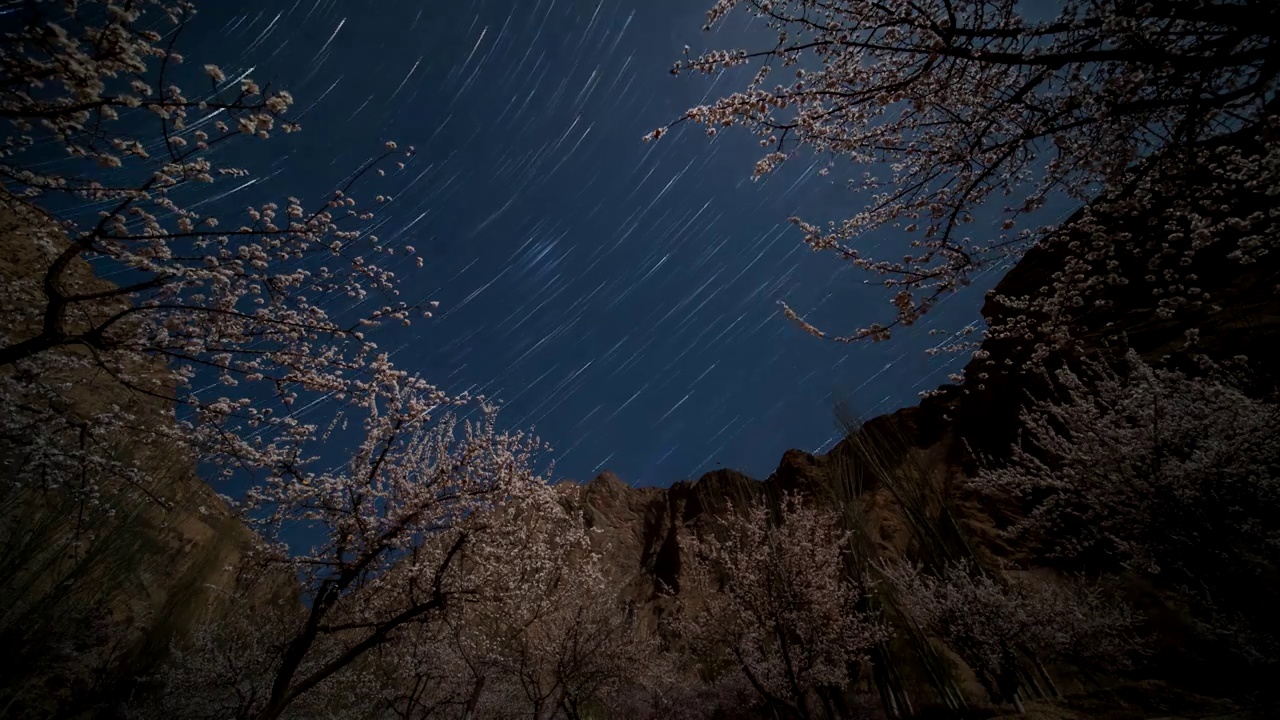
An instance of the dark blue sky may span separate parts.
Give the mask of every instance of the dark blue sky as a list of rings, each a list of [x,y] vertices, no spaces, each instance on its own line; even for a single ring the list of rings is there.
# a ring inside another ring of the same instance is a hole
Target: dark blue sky
[[[923,324],[886,343],[848,346],[810,338],[783,319],[776,303],[783,298],[820,326],[842,333],[886,314],[882,290],[864,285],[865,276],[805,247],[787,218],[836,219],[855,210],[854,199],[836,180],[816,176],[812,158],[802,155],[765,182],[749,180],[761,149],[744,129],[710,140],[692,126],[650,145],[640,137],[705,98],[739,89],[737,83],[669,74],[684,45],[726,44],[701,32],[707,2],[656,0],[491,0],[480,2],[299,0],[205,1],[183,40],[188,68],[215,61],[233,78],[245,73],[293,92],[304,132],[241,145],[243,159],[259,180],[219,200],[242,206],[286,196],[321,197],[390,138],[419,150],[397,187],[378,233],[414,245],[427,261],[424,271],[403,264],[406,296],[440,300],[438,316],[385,336],[396,362],[453,391],[472,390],[503,401],[503,424],[533,428],[555,448],[556,476],[585,480],[608,468],[630,483],[664,486],[723,465],[763,478],[789,447],[820,451],[837,439],[831,405],[845,397],[867,416],[916,402],[916,393],[942,383],[950,369],[923,350],[947,338],[927,336],[929,327],[953,330],[978,319],[980,297],[995,275],[948,301]]]

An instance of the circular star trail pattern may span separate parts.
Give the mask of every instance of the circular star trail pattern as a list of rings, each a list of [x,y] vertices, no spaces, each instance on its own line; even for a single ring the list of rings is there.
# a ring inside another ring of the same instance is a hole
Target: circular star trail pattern
[[[835,258],[809,251],[787,217],[834,220],[852,211],[855,200],[838,181],[817,176],[815,158],[800,154],[765,181],[749,179],[761,149],[745,130],[708,138],[698,128],[681,126],[655,144],[640,138],[698,103],[740,87],[738,78],[673,77],[668,70],[687,45],[732,44],[700,33],[706,8],[696,1],[576,0],[457,2],[268,0],[253,2],[205,2],[183,38],[188,66],[217,62],[231,79],[244,74],[292,91],[303,133],[241,144],[239,161],[254,172],[254,181],[227,187],[216,201],[242,207],[286,194],[321,198],[388,139],[418,149],[379,219],[379,236],[415,247],[426,268],[400,272],[408,300],[440,300],[437,316],[388,333],[380,340],[396,363],[453,392],[468,390],[500,401],[504,426],[533,429],[552,446],[556,478],[588,479],[607,468],[632,484],[664,486],[724,466],[764,478],[787,448],[821,451],[838,439],[832,405],[843,398],[868,417],[916,402],[917,392],[938,386],[956,366],[924,353],[948,337],[927,335],[927,328],[954,330],[974,320],[987,277],[890,342],[849,346],[809,337],[782,318],[777,302],[784,299],[818,325],[840,333],[886,314],[885,294]],[[731,30],[747,42],[761,29],[744,22]]]

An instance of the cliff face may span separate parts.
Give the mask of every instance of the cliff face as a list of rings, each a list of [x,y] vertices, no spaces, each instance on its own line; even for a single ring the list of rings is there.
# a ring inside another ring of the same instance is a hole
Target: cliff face
[[[594,529],[593,546],[602,554],[615,579],[623,582],[625,596],[657,617],[669,607],[668,591],[681,591],[686,538],[710,532],[719,517],[737,505],[783,491],[796,491],[821,498],[830,481],[843,475],[848,464],[866,460],[853,439],[846,439],[824,454],[816,455],[796,449],[785,452],[776,470],[762,481],[733,470],[717,469],[693,481],[681,481],[668,488],[631,487],[611,472],[604,472],[586,484],[561,483],[567,502],[582,516],[587,527]],[[874,419],[864,426],[864,432],[890,434],[908,441],[898,462],[914,471],[924,468],[939,489],[958,471],[949,460],[956,436],[939,415],[913,407]],[[863,488],[862,503],[870,537],[885,549],[901,549],[907,541],[907,530],[892,492],[873,483]]]

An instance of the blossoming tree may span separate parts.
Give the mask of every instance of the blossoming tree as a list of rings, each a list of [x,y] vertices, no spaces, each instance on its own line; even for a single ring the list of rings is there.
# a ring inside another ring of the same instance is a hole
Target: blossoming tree
[[[443,619],[448,629],[443,633],[415,635],[408,650],[415,657],[426,654],[449,656],[440,664],[400,664],[402,676],[390,678],[392,688],[418,687],[422,678],[440,665],[458,668],[452,683],[441,683],[434,693],[422,693],[409,717],[423,717],[429,708],[441,705],[440,693],[452,696],[450,702],[472,717],[523,716],[581,718],[602,707],[607,707],[629,687],[655,679],[651,668],[663,658],[653,639],[642,634],[619,596],[620,587],[609,579],[580,519],[573,516],[550,495],[542,495],[538,504],[507,505],[494,511],[502,517],[485,538],[460,554],[461,570],[481,578],[483,591],[448,609]]]
[[[719,49],[687,54],[672,72],[719,73],[749,66],[744,89],[687,111],[679,120],[705,125],[708,135],[738,124],[754,132],[767,152],[755,167],[756,177],[771,172],[802,146],[831,157],[824,174],[846,159],[861,177],[849,182],[861,205],[855,215],[825,225],[793,217],[814,251],[827,251],[880,277],[894,291],[892,318],[860,328],[841,340],[886,339],[894,327],[910,325],[948,294],[969,283],[978,269],[1020,253],[1055,234],[1053,225],[1038,225],[1034,213],[1057,195],[1092,206],[1103,215],[1128,216],[1134,197],[1151,207],[1165,189],[1147,177],[1155,167],[1207,169],[1214,178],[1254,187],[1276,177],[1276,154],[1264,148],[1214,150],[1223,138],[1271,136],[1280,110],[1276,37],[1280,8],[1266,0],[1231,2],[1112,0],[1062,3],[1054,16],[1036,17],[1018,0],[922,0],[918,2],[718,0],[707,15],[707,29],[725,25],[738,9],[751,14],[777,37],[757,50]],[[1277,218],[1245,209],[1212,218],[1231,192],[1206,204],[1189,197],[1163,234],[1183,236],[1174,251],[1202,249],[1224,229],[1240,230],[1238,253],[1246,263],[1273,245]],[[1111,250],[1128,242],[1113,236],[1073,247],[1073,257],[1103,259],[1102,276],[1120,262]],[[872,257],[864,246],[882,237],[902,237],[902,259]],[[1138,248],[1143,260],[1160,259],[1167,242]],[[1063,279],[1074,286],[1088,283],[1080,270],[1070,270]],[[815,335],[826,335],[786,307],[789,316]],[[1070,290],[1046,302],[1071,302]],[[669,124],[648,136],[657,139],[671,128]]]
[[[1169,587],[1181,588],[1200,610],[1221,614],[1212,623],[1236,635],[1230,642],[1242,650],[1280,647],[1280,639],[1268,609],[1274,598],[1265,579],[1280,566],[1280,532],[1275,519],[1280,510],[1280,410],[1273,401],[1247,396],[1221,368],[1200,379],[1173,369],[1151,367],[1132,352],[1112,365],[1099,361],[1055,373],[1056,396],[1033,405],[1022,416],[1022,436],[1006,463],[984,470],[971,484],[985,493],[1017,499],[1020,514],[1003,532],[1043,556],[1105,572],[1125,568],[1153,576]],[[1240,594],[1235,588],[1254,586],[1260,591]]]
[[[849,577],[843,556],[848,546],[835,514],[804,503],[798,495],[788,494],[781,499],[779,523],[766,503],[757,503],[741,515],[732,514],[724,520],[720,535],[692,540],[687,584],[682,584],[681,596],[687,599],[685,610],[677,615],[676,630],[691,654],[706,661],[721,660],[742,674],[760,699],[775,711],[808,720],[822,707],[830,716],[829,692],[841,692],[850,679],[849,666],[864,660],[869,649],[887,636],[886,628],[859,605],[864,595],[861,579]]]
[[[505,525],[514,506],[533,513],[555,502],[553,490],[531,470],[530,457],[539,444],[523,435],[498,432],[491,407],[480,419],[460,424],[450,416],[435,418],[416,392],[411,378],[405,376],[400,386],[374,388],[364,422],[366,437],[355,456],[335,469],[283,467],[248,494],[246,515],[268,544],[246,562],[261,575],[301,579],[302,608],[284,618],[273,639],[257,649],[266,656],[258,664],[260,690],[242,713],[249,718],[275,720],[314,690],[344,679],[374,660],[374,652],[396,645],[405,653],[407,633],[422,631],[434,636],[443,616],[457,605],[502,595],[503,579],[517,574],[519,553],[502,553],[516,535]],[[286,547],[287,536],[310,533],[319,538],[311,550]],[[218,655],[188,655],[195,662],[216,663]],[[217,668],[208,667],[210,679],[217,677]]]
[[[969,563],[950,563],[934,574],[910,562],[898,561],[881,565],[884,576],[902,607],[925,631],[945,641],[969,666],[995,702],[1013,702],[1022,712],[1021,697],[1026,666],[1044,670],[1039,663],[1028,663],[1029,658],[1062,659],[1091,665],[1091,669],[1125,667],[1138,648],[1134,631],[1137,619],[1127,607],[1105,599],[1098,590],[1080,583],[1061,583],[1025,576],[995,576]]]
[[[408,322],[416,304],[398,299],[391,255],[414,252],[383,242],[369,230],[386,195],[362,204],[349,194],[353,187],[403,167],[405,152],[390,143],[327,196],[312,203],[295,197],[252,204],[240,219],[220,223],[209,196],[225,183],[241,183],[248,170],[218,164],[227,144],[298,129],[287,117],[293,97],[244,77],[230,80],[213,64],[203,66],[203,86],[181,88],[173,81],[185,59],[174,49],[195,9],[187,0],[87,0],[78,3],[26,2],[9,14],[0,44],[0,115],[14,130],[0,144],[0,214],[12,221],[4,239],[10,263],[0,297],[0,438],[12,478],[28,485],[74,484],[84,494],[97,495],[96,480],[141,486],[140,468],[120,461],[112,436],[126,430],[141,443],[162,441],[172,452],[183,445],[246,469],[293,463],[315,428],[297,419],[300,397],[341,398],[390,369],[365,333],[382,321]],[[73,397],[70,387],[111,386],[110,402]],[[204,393],[196,389],[210,379],[223,389]],[[174,405],[183,409],[179,426],[173,422]]]

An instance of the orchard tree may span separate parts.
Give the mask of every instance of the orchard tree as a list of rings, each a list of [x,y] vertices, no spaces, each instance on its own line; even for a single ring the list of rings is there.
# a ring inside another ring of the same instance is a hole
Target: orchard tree
[[[780,501],[778,523],[766,501],[753,505],[743,514],[728,515],[717,535],[691,540],[688,579],[680,591],[684,609],[677,615],[676,630],[692,655],[710,661],[720,659],[742,674],[756,694],[775,711],[807,720],[822,710],[828,718],[833,714],[829,693],[841,693],[850,680],[849,667],[866,659],[868,650],[888,636],[884,626],[861,607],[865,592],[860,579],[848,577],[844,556],[849,544],[835,513],[808,505],[796,494],[785,494]]]
[[[1098,669],[1125,667],[1138,648],[1134,632],[1136,618],[1128,608],[1107,600],[1097,590],[1078,582],[1059,584],[1029,576],[993,576],[971,563],[951,563],[935,574],[907,561],[884,563],[880,568],[900,607],[928,633],[945,641],[971,669],[995,702],[1013,702],[1022,713],[1021,697],[1026,667],[1034,667],[1043,672],[1039,659],[1064,659]]]
[[[541,448],[532,438],[497,431],[492,407],[477,420],[460,423],[449,415],[437,418],[406,375],[399,386],[371,387],[364,423],[366,438],[353,458],[334,469],[282,466],[263,484],[249,491],[244,514],[268,544],[246,561],[262,575],[301,579],[303,607],[283,620],[274,640],[258,648],[265,654],[255,675],[244,675],[257,689],[250,699],[227,699],[247,705],[240,716],[264,720],[279,718],[314,691],[369,669],[380,656],[405,650],[407,634],[437,624],[456,606],[502,593],[500,582],[513,567],[506,556],[519,556],[509,541],[520,536],[502,527],[511,506],[535,513],[555,503],[554,491],[530,469],[531,453]],[[307,551],[285,546],[285,539],[318,536],[317,544]],[[216,675],[217,655],[197,656]]]
[[[1021,436],[1006,463],[985,469],[971,484],[982,492],[1019,500],[1021,513],[1003,532],[1040,555],[1103,571],[1127,569],[1154,576],[1170,587],[1183,587],[1203,610],[1215,610],[1213,596],[1222,604],[1221,629],[1235,635],[1231,643],[1242,649],[1280,646],[1268,609],[1270,593],[1239,593],[1238,587],[1266,588],[1280,564],[1280,410],[1272,400],[1253,398],[1238,390],[1234,378],[1221,367],[1209,369],[1205,377],[1193,377],[1174,369],[1151,367],[1131,351],[1118,362],[1089,361],[1079,370],[1065,368],[1054,374],[1055,395],[1023,411]],[[1254,608],[1240,623],[1230,620],[1230,605]],[[1256,636],[1264,624],[1272,624],[1271,639]]]
[[[627,685],[653,678],[651,667],[662,659],[653,639],[642,634],[619,594],[621,587],[609,578],[582,522],[547,495],[541,505],[509,505],[498,510],[504,517],[483,541],[461,554],[462,571],[484,575],[483,594],[445,614],[452,631],[444,641],[456,664],[467,668],[461,694],[467,698],[465,711],[476,717],[505,715],[580,718],[606,704]]]
[[[143,680],[134,694],[138,699],[123,710],[129,720],[167,720],[174,717],[192,720],[252,720],[270,693],[272,674],[281,648],[299,617],[295,598],[265,598],[261,586],[237,585],[229,589],[220,588],[204,610],[204,616],[189,635],[174,643],[164,664]],[[368,692],[374,677],[361,669],[352,669],[324,680],[291,707],[295,717],[345,719],[374,716],[379,709],[375,694]],[[322,639],[328,653],[338,650],[332,637]]]
[[[430,622],[451,604],[485,596],[492,586],[494,571],[488,567],[464,567],[459,558],[468,548],[500,536],[493,526],[502,519],[490,509],[513,503],[540,506],[551,490],[531,468],[531,455],[540,448],[534,439],[496,430],[493,410],[487,407],[482,418],[459,426],[450,416],[433,422],[429,410],[409,391],[409,398],[394,397],[366,419],[369,438],[345,467],[337,471],[281,473],[250,492],[248,511],[269,510],[257,527],[266,537],[279,539],[287,526],[300,521],[322,531],[322,541],[312,552],[276,556],[273,560],[301,574],[310,606],[305,619],[295,631],[275,671],[271,695],[259,717],[263,720],[277,718],[290,702],[375,647],[393,641],[402,626]],[[318,638],[327,635],[340,637],[343,648],[310,674],[301,670]]]
[[[208,199],[226,183],[243,184],[247,169],[218,164],[225,145],[298,129],[287,117],[293,97],[244,77],[229,80],[216,64],[186,75],[176,45],[195,10],[187,0],[39,0],[15,6],[0,37],[0,115],[12,128],[0,146],[0,214],[4,214],[7,263],[0,304],[0,447],[11,481],[26,487],[67,486],[91,500],[101,497],[100,479],[114,486],[147,487],[144,469],[121,460],[118,439],[128,435],[136,445],[163,445],[170,456],[184,447],[244,469],[296,465],[313,428],[297,419],[302,399],[348,397],[363,387],[389,380],[390,367],[366,333],[383,321],[407,322],[418,307],[399,299],[391,264],[413,247],[394,248],[370,232],[386,194],[362,203],[349,194],[353,187],[402,168],[408,152],[390,143],[325,197],[313,202],[293,197],[251,203],[241,218],[221,219],[205,212],[222,204]]]
[[[657,139],[679,122],[704,124],[709,135],[739,124],[757,135],[766,152],[755,168],[756,177],[768,174],[802,147],[830,157],[824,175],[844,160],[851,163],[858,208],[852,216],[826,225],[794,217],[811,249],[830,252],[878,277],[893,291],[893,317],[858,329],[840,340],[886,339],[895,326],[910,326],[948,294],[969,283],[980,268],[1021,256],[1030,246],[1053,240],[1068,244],[1068,261],[1047,296],[1025,300],[1024,315],[1107,302],[1089,290],[1131,281],[1117,275],[1126,256],[1156,263],[1148,272],[1162,306],[1199,301],[1199,282],[1185,267],[1174,277],[1163,276],[1216,241],[1239,262],[1255,261],[1273,247],[1280,221],[1271,202],[1255,206],[1236,197],[1266,192],[1280,176],[1280,157],[1271,142],[1277,129],[1280,6],[1268,0],[1110,0],[1062,3],[1053,17],[1032,16],[1031,3],[1014,0],[930,0],[884,3],[861,0],[719,0],[708,13],[706,29],[724,25],[739,9],[763,23],[777,38],[756,49],[717,49],[689,54],[672,71],[744,77],[743,89],[693,109],[647,137]],[[1079,232],[1071,237],[1054,225],[1037,225],[1036,212],[1057,196],[1086,205]],[[1226,183],[1221,192],[1183,194],[1164,205],[1181,174],[1205,172],[1210,186]],[[1115,217],[1152,216],[1151,238],[1136,239],[1107,231]],[[870,256],[867,243],[894,236],[910,247],[899,259]],[[788,316],[819,337],[826,334],[783,306]]]

